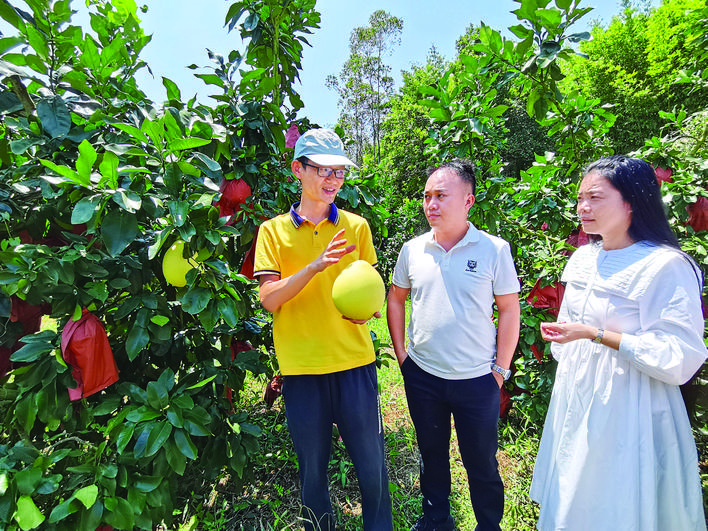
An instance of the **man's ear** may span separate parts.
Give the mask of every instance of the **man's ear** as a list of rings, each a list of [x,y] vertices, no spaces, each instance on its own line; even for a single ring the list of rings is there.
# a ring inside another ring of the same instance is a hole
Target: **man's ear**
[[[469,211],[470,208],[471,209],[475,202],[475,195],[471,193],[468,193],[466,197],[466,202],[465,204]]]
[[[291,170],[297,179],[300,179],[300,172],[303,171],[304,167],[301,162],[295,159],[291,163]]]

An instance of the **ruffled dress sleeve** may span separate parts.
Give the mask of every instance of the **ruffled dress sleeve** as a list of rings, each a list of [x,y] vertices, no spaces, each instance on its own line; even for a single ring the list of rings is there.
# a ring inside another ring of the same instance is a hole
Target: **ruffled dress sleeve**
[[[648,284],[643,297],[638,299],[640,327],[635,333],[623,332],[619,352],[638,370],[666,383],[676,385],[684,384],[698,371],[708,355],[703,338],[704,324],[701,305],[699,280],[692,266],[685,257],[678,253],[673,253],[664,262]]]

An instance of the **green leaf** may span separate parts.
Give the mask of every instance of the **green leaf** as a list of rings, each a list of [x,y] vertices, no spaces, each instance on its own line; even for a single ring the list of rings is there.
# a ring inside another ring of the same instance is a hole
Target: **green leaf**
[[[534,90],[529,94],[526,107],[527,112],[529,116],[534,117],[535,115],[535,105],[538,100],[542,97],[542,93],[538,90]]]
[[[40,159],[40,163],[46,167],[54,171],[61,176],[76,184],[86,187],[90,187],[90,181],[81,177],[77,172],[70,168],[63,166],[58,165],[53,162],[48,160]]]
[[[173,440],[168,440],[165,446],[167,461],[171,468],[180,476],[184,474],[186,467],[186,456],[178,448],[176,444]]]
[[[173,426],[178,428],[182,428],[184,423],[182,411],[177,405],[172,405],[167,409],[166,414],[167,418]]]
[[[131,424],[132,425],[124,425],[121,429],[119,433],[115,437],[115,441],[116,449],[119,454],[122,454],[127,446],[131,440],[134,432],[135,426]]]
[[[133,484],[135,488],[142,492],[150,492],[154,490],[159,487],[161,482],[163,478],[160,476],[153,476],[141,475],[134,479]]]
[[[219,163],[215,161],[211,158],[200,152],[195,152],[194,157],[198,159],[209,170],[213,172],[217,172],[221,170],[221,167]]]
[[[222,87],[224,86],[224,81],[218,76],[214,74],[195,74],[195,77],[202,79],[203,82],[208,85],[210,84]]]
[[[505,113],[508,108],[508,106],[504,105],[498,105],[488,110],[483,113],[487,116],[497,118],[501,116]]]
[[[32,343],[26,342],[26,344],[10,356],[10,360],[14,362],[22,362],[24,363],[36,361],[46,354],[54,350],[54,345],[50,343]]]
[[[130,330],[126,339],[126,352],[130,360],[133,361],[138,355],[149,343],[149,336],[148,331],[137,323],[134,323]]]
[[[527,38],[531,35],[533,35],[533,30],[521,24],[515,25],[508,28],[511,32],[522,40]]]
[[[570,42],[575,43],[583,41],[588,41],[592,40],[592,35],[591,33],[586,31],[587,32],[582,32],[569,35],[568,36],[567,38]]]
[[[161,124],[155,122],[149,119],[143,121],[141,126],[141,130],[146,133],[151,140],[153,144],[158,150],[162,150],[164,146],[164,129]]]
[[[139,129],[129,124],[119,123],[113,124],[113,126],[129,134],[137,140],[146,144],[149,143],[147,136]]]
[[[117,529],[133,529],[135,520],[134,512],[128,501],[122,498],[109,498],[104,499],[105,508],[109,511],[104,516],[105,522]]]
[[[535,15],[541,22],[545,28],[555,30],[561,24],[562,20],[562,15],[561,11],[555,8],[551,8],[547,9],[538,9],[535,11]]]
[[[9,23],[17,29],[24,33],[25,31],[25,22],[18,13],[12,6],[9,2],[0,2],[0,16],[4,21]]]
[[[100,416],[112,413],[120,406],[121,402],[121,397],[114,395],[112,396],[108,396],[102,397],[102,399],[91,411],[94,416]]]
[[[107,151],[103,154],[101,162],[99,165],[99,170],[102,176],[102,182],[107,181],[113,189],[118,187],[118,173],[117,169],[119,164],[119,159],[117,155],[109,151]]]
[[[212,141],[210,139],[206,139],[191,137],[187,138],[182,138],[169,142],[168,147],[169,151],[178,151],[190,149],[193,149],[207,145]]]
[[[96,501],[98,494],[98,487],[95,485],[90,485],[80,489],[75,492],[73,496],[77,499],[83,504],[86,509],[90,509]]]
[[[173,403],[182,409],[192,409],[194,406],[194,402],[190,395],[182,394],[173,398]]]
[[[444,97],[442,92],[438,89],[432,86],[426,86],[426,85],[418,87],[419,94],[433,96],[436,100],[441,101]]]
[[[159,451],[163,446],[165,442],[170,436],[172,432],[172,425],[168,422],[163,421],[155,424],[151,429],[146,444],[145,457],[150,457]]]
[[[142,406],[136,410],[132,411],[127,415],[126,419],[131,422],[137,423],[152,420],[156,418],[161,416],[161,413],[147,406]]]
[[[182,227],[187,220],[189,214],[190,208],[190,204],[186,201],[168,201],[168,206],[170,213],[174,220],[176,227]]]
[[[133,449],[133,453],[136,458],[141,459],[144,457],[147,444],[147,440],[151,429],[155,423],[149,423],[141,427],[141,430],[137,436],[135,444]]]
[[[136,213],[141,208],[142,202],[141,198],[134,192],[121,189],[116,192],[112,197],[113,201],[117,204],[124,210],[131,213]]]
[[[152,317],[151,317],[150,321],[155,324],[161,327],[166,325],[170,322],[170,318],[164,315],[156,315]]]
[[[158,382],[156,381],[150,381],[147,385],[147,396],[149,405],[158,411],[166,408],[169,402],[169,397],[167,389]]]
[[[108,213],[104,219],[101,228],[102,239],[107,249],[111,256],[116,257],[131,243],[135,240],[139,233],[139,228],[136,216],[121,210],[115,210]]]
[[[206,331],[210,332],[214,329],[218,322],[219,314],[217,310],[217,305],[212,298],[207,305],[207,307],[200,311],[198,314],[199,321]]]
[[[188,433],[181,429],[176,429],[173,431],[174,435],[173,439],[179,450],[186,458],[193,460],[197,458],[198,454],[197,449]]]
[[[165,87],[168,100],[181,101],[181,94],[178,86],[174,82],[167,78],[163,76],[162,79],[163,86]]]
[[[102,464],[100,468],[100,472],[104,478],[108,478],[115,479],[118,474],[118,466],[114,463],[105,463],[107,464]]]
[[[218,310],[221,316],[226,323],[229,327],[234,328],[238,324],[239,316],[238,308],[236,303],[232,299],[228,298],[219,299],[217,304]]]
[[[233,454],[229,460],[230,465],[237,473],[239,477],[243,477],[243,471],[245,467],[247,460],[247,458],[245,450],[239,443],[234,450]]]
[[[40,138],[27,138],[25,139],[14,140],[10,142],[10,147],[13,154],[17,155],[21,155],[25,153],[30,147],[44,143]]]
[[[22,470],[16,473],[14,478],[18,489],[21,494],[32,495],[40,482],[42,478],[42,468],[31,468]]]
[[[183,185],[182,172],[178,164],[172,163],[166,166],[164,177],[164,181],[169,190],[174,193],[178,193],[181,189]]]
[[[446,108],[434,108],[436,109],[431,109],[430,114],[431,117],[439,121],[449,122],[451,119],[450,111]]]
[[[15,408],[15,417],[20,424],[25,433],[29,433],[34,426],[36,415],[36,403],[35,399],[36,395],[30,394],[22,398]]]
[[[74,498],[69,498],[63,502],[53,508],[50,514],[48,521],[50,523],[54,523],[58,522],[75,513],[79,510],[80,504],[74,502]]]
[[[75,206],[72,212],[71,220],[72,224],[81,224],[90,221],[97,213],[101,204],[102,196],[97,194],[97,195],[82,198]]]
[[[48,133],[51,138],[56,138],[64,136],[69,133],[72,124],[70,113],[65,103],[59,95],[40,100],[37,104],[37,115],[41,122],[43,129]]]
[[[0,92],[0,113],[7,114],[19,111],[23,109],[23,105],[17,96],[13,93],[9,91]]]
[[[206,437],[213,435],[209,429],[199,422],[194,419],[190,420],[184,418],[184,428],[192,435]]]
[[[176,138],[183,138],[186,134],[181,123],[175,118],[174,109],[168,108],[159,124],[164,128],[164,134],[166,135],[168,144]]]
[[[14,517],[20,528],[24,531],[37,528],[45,520],[45,516],[39,510],[30,496],[24,495],[17,500],[17,508]]]
[[[98,156],[96,151],[88,140],[84,140],[78,145],[79,152],[79,156],[76,162],[76,169],[81,178],[90,181],[91,172]]]
[[[108,289],[106,281],[105,281],[86,284],[88,289],[85,291],[95,299],[103,303],[105,302],[109,295]]]
[[[66,467],[68,471],[78,474],[94,474],[96,471],[96,467],[92,464],[87,463],[76,466]]]
[[[204,386],[216,378],[217,375],[213,375],[193,385],[188,387],[189,390],[200,388]]]
[[[206,308],[211,299],[212,295],[211,291],[208,288],[194,287],[188,290],[185,294],[180,297],[180,301],[185,312],[193,315],[197,314]]]
[[[544,41],[541,46],[541,50],[539,56],[547,60],[553,60],[556,56],[561,50],[561,46],[558,42],[554,41]],[[547,67],[546,63],[543,67]]]
[[[159,384],[169,392],[174,388],[175,382],[175,373],[171,368],[167,367],[163,371],[160,375],[157,381]]]
[[[99,500],[87,511],[81,511],[79,519],[78,531],[95,531],[99,526],[101,522],[104,510],[103,503]]]

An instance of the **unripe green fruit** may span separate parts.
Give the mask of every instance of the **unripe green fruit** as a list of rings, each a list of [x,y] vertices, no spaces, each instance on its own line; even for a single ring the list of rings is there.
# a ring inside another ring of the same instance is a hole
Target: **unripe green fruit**
[[[186,274],[198,265],[194,260],[196,254],[190,259],[185,259],[183,256],[184,247],[185,243],[178,239],[165,253],[162,264],[163,274],[168,283],[176,287],[184,287],[186,284]]]
[[[332,294],[334,305],[345,317],[357,320],[363,320],[371,318],[382,307],[385,296],[385,287],[381,277],[374,267],[364,260],[357,260],[348,265],[338,276],[333,283]]]

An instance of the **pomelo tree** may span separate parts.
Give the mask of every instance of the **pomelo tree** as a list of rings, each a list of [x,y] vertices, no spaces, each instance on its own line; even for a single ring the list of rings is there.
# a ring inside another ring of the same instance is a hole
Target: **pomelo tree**
[[[592,10],[581,3],[568,0],[515,0],[518,24],[510,27],[511,37],[483,24],[436,80],[418,84],[418,104],[427,107],[430,126],[422,148],[419,140],[396,146],[392,154],[408,150],[408,157],[434,162],[457,156],[468,157],[479,166],[480,177],[471,219],[477,227],[509,240],[522,284],[522,330],[515,362],[515,376],[507,386],[528,425],[540,427],[545,416],[556,365],[550,360],[548,345],[540,338],[539,323],[554,319],[563,294],[559,276],[571,251],[585,241],[575,214],[575,198],[583,167],[595,159],[616,152],[611,133],[618,119],[611,104],[585,92],[581,86],[564,82],[566,69],[571,61],[574,68],[582,68],[583,58],[578,56],[578,44],[591,40],[591,33],[575,31],[576,23]],[[705,162],[708,149],[705,112],[667,111],[655,117],[667,124],[634,153],[652,164],[662,185],[670,222],[683,247],[706,272],[708,268],[708,245],[705,238],[708,173]],[[519,121],[507,119],[511,106],[521,104],[539,125],[538,133],[547,135],[548,151],[536,153],[534,164],[516,176],[503,172],[509,139],[508,128]],[[683,27],[679,41],[694,47],[684,53],[683,75],[676,82],[693,82],[696,91],[703,86],[705,67],[705,9],[689,17],[693,25]],[[410,215],[413,209],[422,217],[418,200],[407,203],[389,219]],[[393,237],[403,241],[413,235],[396,231]],[[701,373],[696,381],[703,389],[705,380]],[[708,404],[703,392],[703,409]],[[426,227],[411,223],[417,230]],[[387,254],[395,261],[396,252]],[[405,101],[406,91],[398,101]]]
[[[89,0],[90,29],[74,25],[69,0],[0,1],[0,15],[15,33],[0,40],[2,136],[0,140],[0,315],[5,366],[0,384],[0,528],[95,529],[104,523],[119,529],[153,529],[162,522],[170,524],[182,476],[195,469],[208,478],[228,469],[235,481],[247,481],[250,459],[258,449],[259,427],[235,406],[247,374],[270,376],[275,372],[269,320],[262,314],[249,272],[249,254],[259,222],[287,209],[298,194],[290,172],[285,130],[309,127],[307,119],[295,121],[302,102],[291,86],[298,74],[305,37],[320,23],[314,0],[232,2],[224,24],[244,37],[244,50],[222,55],[210,50],[211,67],[195,74],[216,90],[214,106],[183,100],[178,85],[163,77],[167,100],[157,105],[140,90],[134,74],[146,66],[139,54],[151,39],[141,30],[134,0]],[[371,181],[354,179],[343,188],[341,202],[381,225]],[[90,315],[94,324],[69,338],[66,331]],[[103,384],[88,388],[98,372]],[[94,347],[103,337],[111,350]]]

